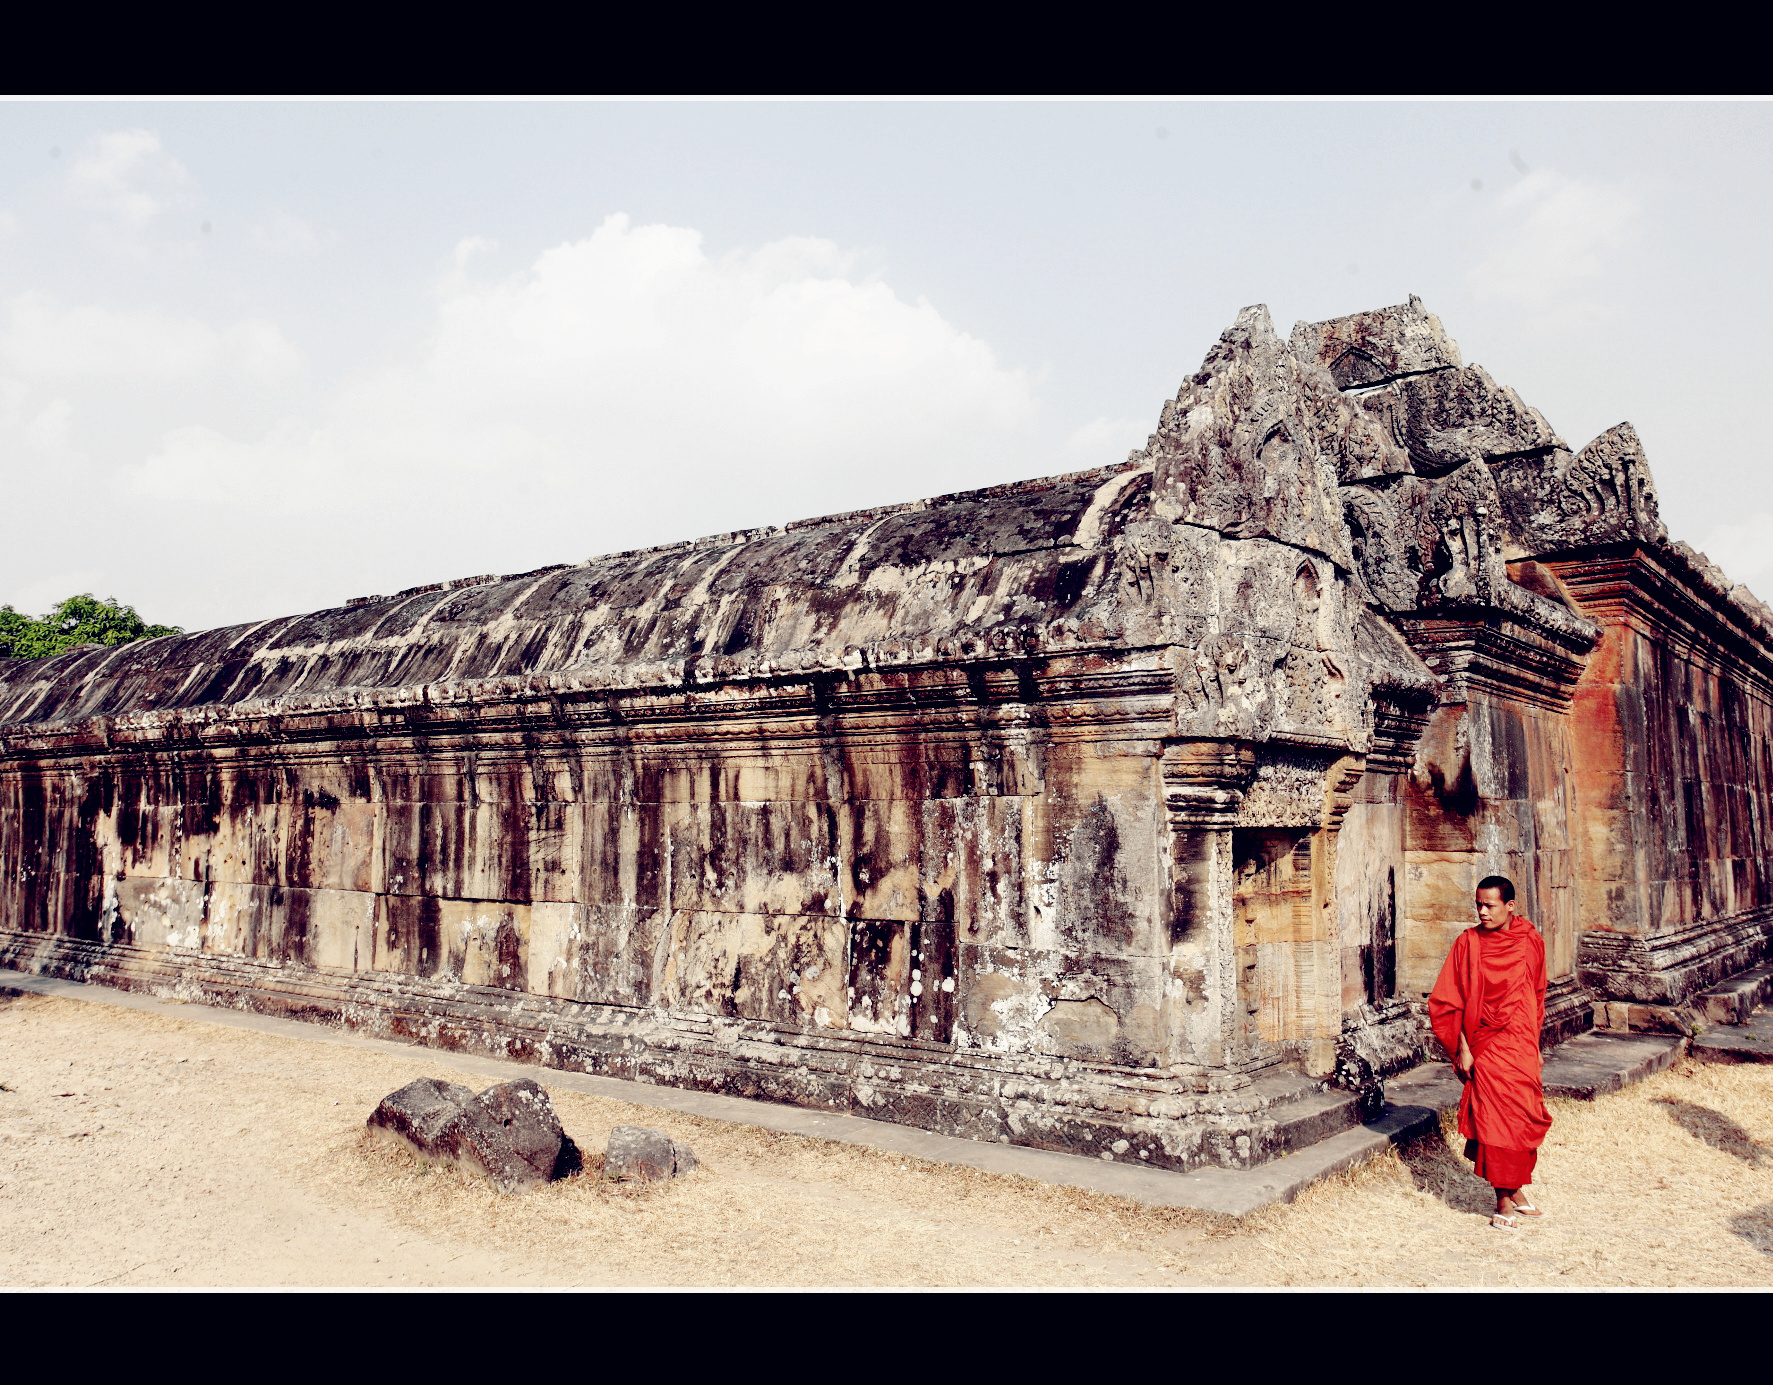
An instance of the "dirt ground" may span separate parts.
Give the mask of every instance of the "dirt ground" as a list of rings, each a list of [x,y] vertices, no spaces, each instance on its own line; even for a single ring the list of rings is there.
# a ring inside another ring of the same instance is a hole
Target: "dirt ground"
[[[1295,1202],[1239,1221],[1147,1208],[1105,1196],[554,1090],[566,1129],[595,1157],[613,1124],[657,1125],[695,1148],[703,1167],[671,1184],[635,1187],[586,1174],[514,1199],[361,1138],[363,1120],[383,1094],[420,1075],[457,1076],[444,1053],[389,1054],[68,1000],[29,996],[0,999],[0,1286],[1087,1286],[1773,1286],[1773,1067],[1683,1065],[1593,1104],[1558,1102],[1535,1190],[1549,1218],[1511,1233],[1487,1226],[1488,1193],[1444,1137],[1431,1138],[1313,1188]]]

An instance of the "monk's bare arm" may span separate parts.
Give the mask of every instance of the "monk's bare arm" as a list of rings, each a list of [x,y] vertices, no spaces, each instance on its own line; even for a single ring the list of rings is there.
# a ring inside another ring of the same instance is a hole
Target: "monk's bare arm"
[[[1463,1079],[1468,1078],[1472,1071],[1474,1059],[1466,1036],[1462,1029],[1459,1036],[1458,1052],[1454,1055],[1453,1065],[1457,1074]]]

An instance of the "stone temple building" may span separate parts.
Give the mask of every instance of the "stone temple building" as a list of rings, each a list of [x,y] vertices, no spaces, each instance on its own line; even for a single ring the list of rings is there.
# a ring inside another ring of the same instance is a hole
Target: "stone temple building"
[[[1411,303],[1276,333],[1264,308],[1246,309],[1168,404],[1143,451],[1097,470],[370,598],[310,614],[0,667],[0,964],[613,1075],[852,1112],[955,1134],[1171,1167],[1254,1164],[1362,1119],[1391,1075],[1434,1055],[1421,1003],[1485,873],[1511,875],[1550,952],[1549,1044],[1603,1019],[1649,1026],[1766,953],[1773,908],[1773,612],[1663,530],[1649,467],[1629,423],[1573,451],[1538,412],[1462,357],[1435,317]]]

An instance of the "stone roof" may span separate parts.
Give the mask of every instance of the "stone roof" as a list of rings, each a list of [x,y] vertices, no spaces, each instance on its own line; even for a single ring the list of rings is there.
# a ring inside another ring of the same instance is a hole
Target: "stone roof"
[[[307,698],[350,689],[373,701],[378,691],[529,676],[570,675],[575,686],[638,687],[1004,655],[1114,643],[1125,638],[1127,591],[1112,559],[1113,540],[1128,516],[1146,504],[1150,469],[1124,465],[635,551],[520,574],[441,583],[302,615],[115,647],[83,646],[46,660],[0,660],[0,724],[62,722],[129,713]]]
[[[1362,740],[1352,709],[1382,687],[1422,692],[1435,681],[1386,618],[1471,604],[1500,606],[1564,642],[1590,642],[1599,630],[1560,602],[1514,583],[1506,565],[1596,544],[1641,543],[1671,562],[1756,644],[1773,651],[1773,613],[1693,551],[1668,543],[1642,445],[1625,423],[1573,454],[1539,413],[1463,358],[1436,318],[1416,301],[1275,334],[1265,307],[1246,308],[1165,408],[1147,446],[1116,466],[594,558],[584,563],[441,583],[306,614],[112,648],[85,646],[43,661],[0,660],[0,726],[63,724],[105,718],[334,709],[473,699],[522,683],[533,692],[664,689],[947,663],[1192,648],[1198,667],[1177,663],[1178,734],[1293,734]],[[1221,704],[1248,696],[1268,709],[1228,722]]]

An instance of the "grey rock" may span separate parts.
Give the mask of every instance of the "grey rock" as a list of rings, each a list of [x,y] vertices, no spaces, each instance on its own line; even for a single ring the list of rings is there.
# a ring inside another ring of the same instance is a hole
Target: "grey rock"
[[[617,1126],[611,1130],[604,1165],[604,1174],[613,1179],[659,1180],[680,1176],[696,1166],[699,1161],[687,1146],[673,1140],[663,1131],[649,1127]]]
[[[576,1145],[566,1136],[546,1090],[529,1078],[494,1085],[478,1096],[462,1085],[420,1078],[383,1099],[366,1123],[372,1133],[391,1139],[424,1158],[459,1166],[493,1183],[501,1192],[516,1193],[577,1171],[583,1162]]]
[[[517,1191],[576,1172],[581,1165],[577,1147],[566,1135],[547,1091],[531,1079],[524,1078],[491,1086],[475,1099],[476,1118],[463,1124],[464,1141],[489,1178],[504,1191]]]

